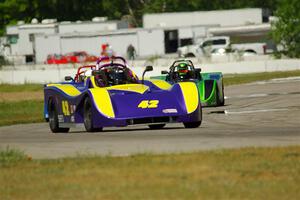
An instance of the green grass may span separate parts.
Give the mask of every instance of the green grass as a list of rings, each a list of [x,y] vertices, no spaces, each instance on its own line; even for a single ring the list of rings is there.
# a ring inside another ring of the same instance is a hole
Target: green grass
[[[300,76],[300,70],[294,70],[296,71],[291,71],[273,72],[256,73],[246,74],[236,74],[224,75],[224,84],[225,86],[232,85],[248,83],[258,81],[269,80],[277,78],[285,78],[289,77]]]
[[[11,149],[8,147],[6,147],[6,149],[0,151],[0,167],[8,167],[26,159],[27,158],[24,152],[15,149]]]
[[[10,102],[0,102],[0,126],[16,124],[25,123],[42,122],[43,120],[43,101],[37,101],[32,100],[28,101]]]
[[[43,89],[43,84],[0,84],[0,92],[23,92],[38,91],[42,91]]]
[[[192,153],[160,155],[138,155],[126,157],[83,157],[49,160],[33,160],[23,159],[8,166],[0,166],[0,199],[40,199],[123,199],[127,200],[138,199],[264,199],[300,199],[300,146],[294,147],[266,148],[248,148],[232,150],[220,150]]]

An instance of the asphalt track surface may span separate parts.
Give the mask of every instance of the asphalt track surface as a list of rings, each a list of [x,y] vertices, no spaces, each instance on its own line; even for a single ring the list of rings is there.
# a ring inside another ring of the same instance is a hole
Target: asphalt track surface
[[[223,148],[234,148],[250,146],[273,146],[300,145],[300,79],[288,79],[225,87],[226,105],[222,107],[203,109],[203,119],[201,127],[194,129],[185,129],[182,124],[168,124],[165,129],[157,130],[151,130],[144,126],[136,126],[120,128],[106,128],[103,132],[95,133],[86,133],[83,128],[71,129],[71,132],[67,134],[55,134],[51,133],[47,123],[19,125],[0,127],[0,148],[6,148],[7,147],[20,149],[34,158],[55,158],[89,154],[90,155],[105,155],[124,156],[139,153],[158,153],[181,152],[204,150]]]

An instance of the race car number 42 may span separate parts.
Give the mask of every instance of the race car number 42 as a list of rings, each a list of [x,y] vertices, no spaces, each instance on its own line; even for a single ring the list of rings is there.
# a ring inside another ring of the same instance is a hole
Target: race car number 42
[[[147,108],[157,108],[159,103],[159,100],[144,100],[140,102],[138,106],[138,108],[146,109]]]

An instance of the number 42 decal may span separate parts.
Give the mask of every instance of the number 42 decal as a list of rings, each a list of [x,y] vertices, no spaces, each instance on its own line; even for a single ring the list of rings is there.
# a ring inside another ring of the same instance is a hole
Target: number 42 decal
[[[146,109],[147,108],[157,108],[159,103],[159,100],[144,100],[140,102],[138,106],[138,108]]]

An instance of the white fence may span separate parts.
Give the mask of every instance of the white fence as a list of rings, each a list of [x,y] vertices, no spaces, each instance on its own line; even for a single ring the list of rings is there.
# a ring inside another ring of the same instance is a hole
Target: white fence
[[[63,81],[65,76],[69,75],[74,76],[76,72],[77,66],[69,65],[38,65],[32,66],[24,65],[26,66],[10,67],[4,67],[0,72],[0,83],[20,84],[27,83],[46,83]],[[247,61],[235,62],[202,64],[195,60],[194,61],[195,66],[202,69],[203,72],[210,72],[217,71],[221,72],[225,74],[265,72],[280,71],[300,70],[300,59],[282,59],[280,60]],[[162,70],[168,70],[168,68],[172,63],[175,59],[158,59],[151,63],[140,60],[129,63],[133,71],[140,77],[146,65],[153,65],[154,70],[152,72],[148,72],[145,76],[150,76],[159,75]]]

